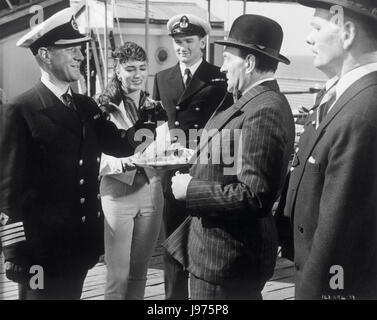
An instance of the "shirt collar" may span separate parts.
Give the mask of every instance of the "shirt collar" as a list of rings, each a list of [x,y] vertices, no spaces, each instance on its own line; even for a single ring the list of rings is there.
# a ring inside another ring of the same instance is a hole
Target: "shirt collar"
[[[338,76],[334,76],[334,77],[328,80],[325,84],[325,90],[327,91],[332,87],[336,84],[335,83],[339,80],[339,77]]]
[[[274,81],[275,81],[275,78],[273,77],[268,78],[262,79],[254,83],[249,87],[245,90],[244,91],[242,94],[243,95],[250,90],[255,87],[265,82]]]
[[[336,95],[337,99],[355,82],[360,79],[366,75],[375,71],[377,71],[377,62],[373,62],[356,68],[350,71],[340,78],[338,83],[336,86]]]
[[[203,58],[200,58],[196,63],[189,67],[192,77],[196,71],[199,67],[203,60]],[[185,73],[185,69],[187,69],[187,66],[180,62],[179,64],[181,72],[182,77],[184,77]]]
[[[69,84],[62,86],[58,86],[52,83],[49,79],[48,73],[44,72],[46,71],[41,70],[41,82],[56,96],[59,100],[63,101],[61,97],[63,94],[67,93],[67,90],[72,96],[72,92],[70,87]]]

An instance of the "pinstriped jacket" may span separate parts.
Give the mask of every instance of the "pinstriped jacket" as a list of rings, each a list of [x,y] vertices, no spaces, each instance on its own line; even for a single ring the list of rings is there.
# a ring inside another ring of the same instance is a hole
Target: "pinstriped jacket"
[[[191,273],[200,278],[217,284],[230,279],[257,278],[264,282],[273,274],[277,252],[277,235],[271,212],[272,207],[283,185],[289,159],[293,149],[294,133],[294,122],[288,102],[280,92],[276,81],[270,81],[254,87],[229,108],[222,111],[218,109],[205,127],[209,132],[208,139],[201,139],[196,162],[189,171],[193,178],[188,186],[186,202],[190,215],[186,220],[163,244],[173,256]],[[232,154],[235,154],[233,163],[231,163]],[[209,163],[202,163],[206,157]]]

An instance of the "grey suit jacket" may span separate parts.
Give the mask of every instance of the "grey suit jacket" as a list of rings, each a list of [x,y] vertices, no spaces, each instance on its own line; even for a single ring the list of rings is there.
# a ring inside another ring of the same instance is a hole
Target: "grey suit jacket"
[[[314,118],[310,118],[304,128],[293,163],[285,210],[285,214],[293,219],[296,273],[296,299],[344,298],[377,298],[377,159],[377,72],[372,72],[351,85],[338,100],[316,130]],[[331,271],[332,266],[341,266],[344,283],[343,290],[330,285],[330,278],[335,275],[335,271]]]
[[[193,177],[188,187],[187,196],[187,207],[191,215],[167,240],[165,245],[169,252],[193,274],[202,279],[216,283],[221,283],[230,279],[244,279],[257,278],[262,282],[267,280],[273,273],[277,251],[277,235],[271,212],[272,206],[278,195],[283,183],[293,146],[294,134],[294,122],[288,102],[280,92],[276,81],[264,83],[250,90],[233,105],[225,110],[217,110],[205,127],[209,132],[207,140],[202,135],[199,148],[197,163],[192,166],[190,173]],[[207,164],[203,162],[205,158],[209,159]]]

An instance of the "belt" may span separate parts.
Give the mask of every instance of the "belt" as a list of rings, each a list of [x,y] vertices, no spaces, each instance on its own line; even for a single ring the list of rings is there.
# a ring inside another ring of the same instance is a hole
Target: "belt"
[[[141,167],[137,167],[136,172],[138,174],[146,174],[144,168]]]

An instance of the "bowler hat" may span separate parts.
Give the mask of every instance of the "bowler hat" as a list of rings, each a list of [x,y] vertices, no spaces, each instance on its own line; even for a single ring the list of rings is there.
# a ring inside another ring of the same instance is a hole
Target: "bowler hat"
[[[234,21],[230,30],[228,38],[224,40],[215,41],[215,43],[227,46],[249,49],[251,51],[256,51],[286,64],[290,64],[290,61],[285,57],[279,53],[280,51],[283,38],[283,32],[281,26],[275,21],[264,16],[247,14],[239,17]]]
[[[338,5],[349,11],[372,19],[377,20],[377,0],[297,0],[300,4],[311,7],[318,8],[330,8],[331,6]]]

